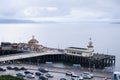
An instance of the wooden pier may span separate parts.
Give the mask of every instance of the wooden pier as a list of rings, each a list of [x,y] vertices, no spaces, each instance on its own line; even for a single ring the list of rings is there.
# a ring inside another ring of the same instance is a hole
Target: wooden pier
[[[75,64],[79,64],[83,67],[87,67],[88,68],[89,67],[90,68],[103,69],[105,67],[109,67],[115,65],[115,56],[111,55],[107,55],[103,54],[93,53],[95,54],[91,57],[87,57],[77,56],[64,54],[60,54],[52,55],[54,54],[48,55],[47,55],[35,57],[24,59],[18,60],[16,61],[26,62],[31,64],[35,63],[33,64],[38,64],[48,62],[64,62],[62,63],[66,62],[65,63]]]

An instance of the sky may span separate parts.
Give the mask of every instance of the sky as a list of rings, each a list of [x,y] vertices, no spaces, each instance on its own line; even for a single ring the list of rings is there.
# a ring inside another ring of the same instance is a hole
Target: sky
[[[92,22],[96,21],[101,22],[111,22],[115,21],[119,22],[120,20],[120,4],[120,0],[0,0],[0,19],[15,19],[30,20],[38,22],[43,21],[67,22]]]
[[[64,49],[67,47],[81,47],[86,48],[88,44],[90,36],[92,39],[93,43],[95,52],[116,55],[117,59],[117,68],[120,72],[119,64],[120,66],[119,59],[120,59],[119,55],[120,49],[119,50],[120,42],[120,26],[120,0],[0,0],[0,42],[11,42],[13,43],[26,42],[26,43],[32,38],[33,34],[35,37],[39,42],[41,44],[44,46],[56,48],[60,48]],[[117,22],[117,24],[110,24],[114,22]]]

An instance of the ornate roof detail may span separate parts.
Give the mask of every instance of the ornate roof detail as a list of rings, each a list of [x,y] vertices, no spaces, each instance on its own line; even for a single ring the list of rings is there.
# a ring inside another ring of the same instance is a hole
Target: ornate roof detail
[[[38,44],[40,42],[34,38],[34,36],[31,37],[33,38],[29,41],[27,42],[30,44]]]

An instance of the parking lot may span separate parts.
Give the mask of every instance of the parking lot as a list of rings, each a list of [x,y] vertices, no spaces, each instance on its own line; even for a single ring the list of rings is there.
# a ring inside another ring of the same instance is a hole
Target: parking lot
[[[48,78],[48,80],[60,80],[60,78],[65,78],[69,80],[71,80],[71,76],[67,76],[65,73],[68,71],[74,72],[75,74],[80,75],[84,72],[86,71],[82,70],[73,69],[61,68],[53,67],[43,66],[32,65],[20,64],[9,64],[11,65],[6,65],[0,66],[1,67],[6,69],[6,71],[0,71],[0,75],[9,75],[7,74],[11,75],[16,76],[16,73],[20,73],[18,72],[23,73],[26,71],[24,70],[9,70],[5,68],[9,66],[14,67],[23,67],[27,68],[31,73],[32,71],[35,76],[36,77],[31,79],[31,78],[24,77],[25,80],[39,80],[39,77],[35,75],[35,72],[37,72],[39,67],[43,67],[48,70],[51,75],[53,75],[53,78]],[[84,79],[87,80],[104,80],[105,77],[111,77],[112,74],[110,73],[94,72],[91,73],[94,74],[94,78],[90,79]],[[107,79],[110,80],[112,79]]]

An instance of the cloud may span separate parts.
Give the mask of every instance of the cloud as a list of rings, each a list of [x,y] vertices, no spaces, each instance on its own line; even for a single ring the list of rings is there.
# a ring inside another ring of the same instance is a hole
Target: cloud
[[[44,18],[52,20],[52,18],[57,20],[60,21],[60,20],[65,21],[69,21],[74,20],[72,21],[86,20],[90,20],[94,19],[94,20],[98,19],[101,20],[120,19],[120,13],[119,8],[120,10],[120,4],[119,6],[120,1],[118,0],[56,0],[58,1],[54,0],[16,0],[1,0],[0,7],[0,18],[14,18],[33,19],[39,20]]]
[[[66,8],[62,9],[64,8],[52,7],[28,7],[26,8],[25,8],[19,11],[16,15],[23,17],[48,17],[59,16],[63,16],[69,14],[69,9],[64,9]]]

